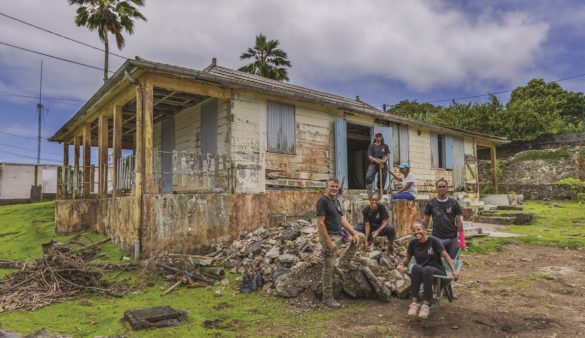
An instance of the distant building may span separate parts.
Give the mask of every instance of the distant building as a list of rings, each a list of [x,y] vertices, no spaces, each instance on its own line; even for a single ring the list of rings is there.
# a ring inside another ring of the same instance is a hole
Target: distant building
[[[31,188],[35,182],[35,164],[0,162],[0,203],[5,204],[12,202],[28,202],[31,197]],[[42,192],[45,197],[53,199],[56,193],[57,173],[57,165],[43,164],[39,164],[37,172],[37,184],[42,186]]]

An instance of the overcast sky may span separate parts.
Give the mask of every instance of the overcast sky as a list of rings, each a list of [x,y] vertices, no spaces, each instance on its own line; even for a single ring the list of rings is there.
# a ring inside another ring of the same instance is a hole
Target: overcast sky
[[[292,83],[353,98],[357,95],[363,100],[377,107],[409,99],[421,102],[455,98],[511,89],[535,77],[550,81],[585,73],[584,28],[585,2],[565,0],[492,0],[476,1],[454,0],[368,0],[358,1],[336,0],[298,0],[292,1],[238,0],[195,1],[191,0],[147,0],[143,11],[149,22],[137,22],[134,35],[126,37],[127,43],[122,51],[112,50],[127,57],[141,56],[146,59],[198,69],[205,68],[215,56],[221,66],[237,68],[243,65],[238,56],[254,43],[254,36],[261,32],[271,39],[278,39],[294,65],[289,72]],[[15,95],[38,96],[40,64],[44,60],[43,94],[46,111],[42,128],[43,138],[49,137],[80,108],[102,83],[102,72],[23,51],[0,44],[0,161],[33,162],[36,155],[36,100]],[[0,12],[92,45],[101,46],[96,33],[74,24],[75,8],[69,6],[66,0],[0,0]],[[46,33],[0,15],[0,41],[98,67],[103,67],[103,53]],[[60,162],[62,147],[43,141],[43,162]],[[583,91],[585,77],[560,82],[568,90]],[[111,56],[111,70],[117,69],[124,60]],[[507,94],[499,96],[505,102]]]

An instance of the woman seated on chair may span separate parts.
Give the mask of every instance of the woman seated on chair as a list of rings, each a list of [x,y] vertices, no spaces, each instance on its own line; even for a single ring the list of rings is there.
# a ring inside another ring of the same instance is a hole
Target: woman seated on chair
[[[453,277],[456,281],[459,276],[459,272],[457,272],[451,259],[447,253],[444,247],[438,239],[427,235],[426,229],[422,221],[416,220],[412,227],[414,239],[409,243],[406,256],[403,261],[399,264],[398,269],[404,271],[412,256],[415,258],[416,263],[411,270],[411,292],[412,302],[409,308],[408,315],[413,316],[418,316],[422,318],[428,318],[430,309],[429,304],[432,299],[433,275],[447,275],[441,261],[441,256],[445,260],[453,273]],[[423,287],[422,307],[421,307],[419,290],[422,281]]]

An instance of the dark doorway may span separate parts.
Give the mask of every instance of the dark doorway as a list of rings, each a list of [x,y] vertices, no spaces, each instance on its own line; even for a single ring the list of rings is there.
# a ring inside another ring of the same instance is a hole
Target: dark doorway
[[[347,125],[348,171],[348,189],[366,189],[365,176],[369,162],[367,156],[367,152],[369,145],[371,142],[371,127],[348,123]]]

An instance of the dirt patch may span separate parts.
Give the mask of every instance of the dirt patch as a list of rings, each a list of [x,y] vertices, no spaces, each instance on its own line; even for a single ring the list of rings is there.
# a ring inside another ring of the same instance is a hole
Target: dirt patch
[[[213,308],[218,311],[222,311],[224,310],[232,307],[232,305],[228,303],[223,302],[214,306]]]
[[[406,316],[410,301],[393,298],[389,304],[383,304],[377,301],[356,301],[342,299],[343,306],[350,307],[354,304],[366,305],[366,309],[343,313],[320,325],[326,337],[350,336],[383,337],[390,335],[401,337],[469,337],[473,336],[508,337],[574,337],[585,336],[585,305],[583,301],[585,294],[585,251],[523,245],[506,247],[504,252],[486,255],[463,255],[462,259],[464,263],[461,279],[454,283],[453,287],[456,298],[452,304],[445,298],[427,321]],[[286,333],[287,328],[270,328],[273,334]],[[304,336],[311,332],[294,332]]]
[[[203,327],[207,329],[212,329],[225,330],[232,331],[241,329],[244,325],[244,322],[241,320],[229,320],[229,321],[222,319],[216,318],[218,319],[206,320],[202,323]]]

